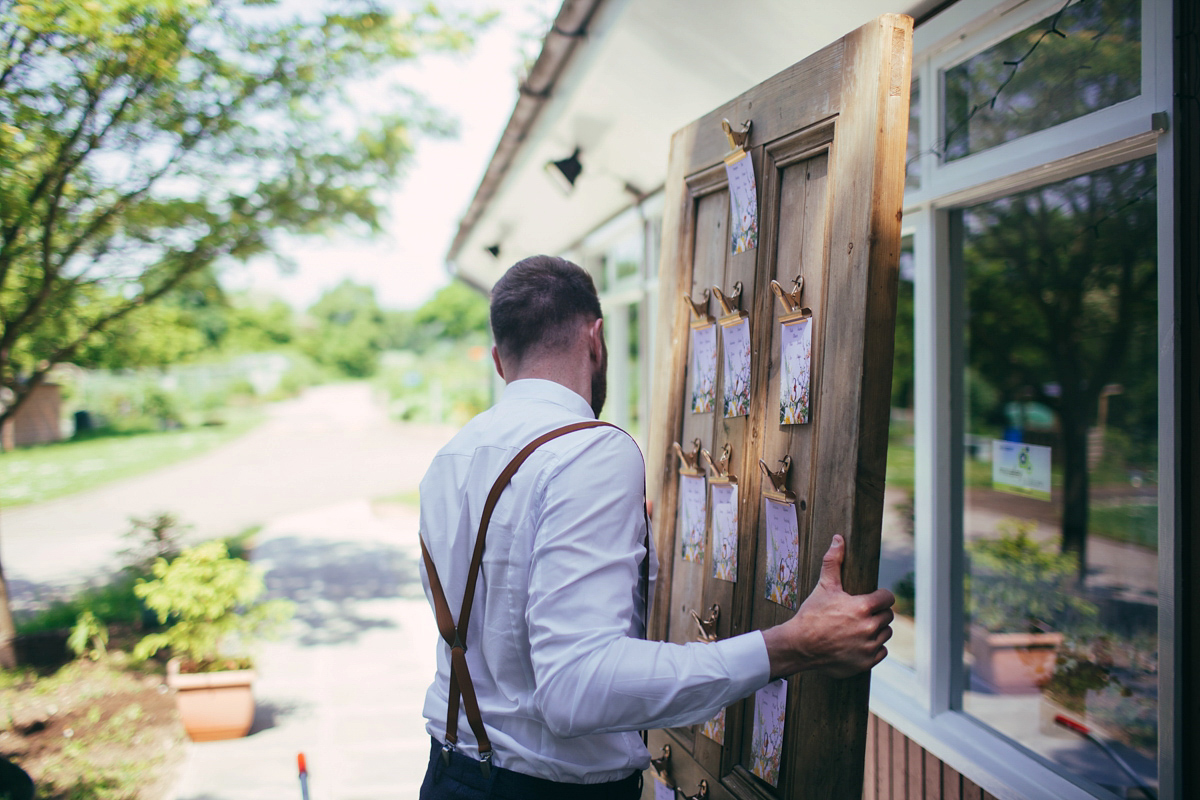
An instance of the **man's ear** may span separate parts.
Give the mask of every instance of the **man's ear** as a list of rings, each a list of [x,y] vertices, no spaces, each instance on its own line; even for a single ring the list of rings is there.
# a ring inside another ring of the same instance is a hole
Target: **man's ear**
[[[491,350],[492,357],[497,374],[504,380],[504,371],[498,350],[498,347],[494,345]]]
[[[598,318],[588,325],[588,339],[590,355],[597,362],[601,361],[604,347],[603,326],[603,318]]]

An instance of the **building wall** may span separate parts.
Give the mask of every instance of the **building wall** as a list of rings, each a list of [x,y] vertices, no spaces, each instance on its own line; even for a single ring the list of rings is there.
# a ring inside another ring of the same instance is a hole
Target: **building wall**
[[[60,420],[61,406],[61,394],[58,386],[54,384],[41,384],[35,388],[27,399],[4,425],[3,429],[0,433],[4,450],[20,447],[57,441],[61,438]]]
[[[983,790],[973,782],[944,763],[872,713],[868,722],[864,787],[864,800],[996,800],[995,796]]]

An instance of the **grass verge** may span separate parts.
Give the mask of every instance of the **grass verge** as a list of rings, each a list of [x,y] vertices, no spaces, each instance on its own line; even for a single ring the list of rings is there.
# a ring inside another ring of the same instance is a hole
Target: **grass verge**
[[[61,442],[0,453],[0,506],[9,507],[41,502],[153,470],[204,453],[245,433],[261,421],[263,413],[255,411],[242,415],[225,425],[140,434],[103,436],[82,440]]]

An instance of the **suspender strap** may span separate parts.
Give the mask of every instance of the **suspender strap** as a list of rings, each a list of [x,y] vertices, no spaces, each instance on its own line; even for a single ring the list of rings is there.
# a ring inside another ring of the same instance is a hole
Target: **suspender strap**
[[[460,695],[468,722],[477,740],[485,778],[489,775],[492,747],[482,720],[475,691],[465,655],[467,632],[477,581],[481,568],[487,531],[493,511],[502,493],[525,460],[543,444],[568,433],[601,426],[616,427],[607,422],[589,420],[568,425],[551,431],[531,441],[507,464],[492,487],[484,506],[468,572],[459,621],[455,623],[439,578],[423,538],[421,542],[422,554],[434,600],[435,614],[440,635],[451,648],[451,665],[444,760],[449,760],[449,752],[458,744],[457,730]]]

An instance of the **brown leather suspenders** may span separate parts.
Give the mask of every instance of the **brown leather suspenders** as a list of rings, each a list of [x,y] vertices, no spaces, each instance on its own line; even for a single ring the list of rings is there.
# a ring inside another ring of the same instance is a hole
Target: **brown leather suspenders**
[[[486,535],[492,513],[503,491],[524,461],[541,445],[560,436],[580,430],[602,426],[617,427],[610,423],[588,419],[553,430],[531,441],[509,462],[495,482],[485,502],[469,569],[458,624],[454,621],[439,578],[423,539],[421,543],[422,554],[433,596],[438,629],[442,637],[451,648],[451,667],[445,743],[442,754],[443,761],[448,764],[450,752],[454,750],[458,741],[457,731],[460,696],[470,726],[478,744],[483,775],[486,779],[490,774],[492,747],[483,723],[465,655],[467,632],[477,580],[481,567]]]

